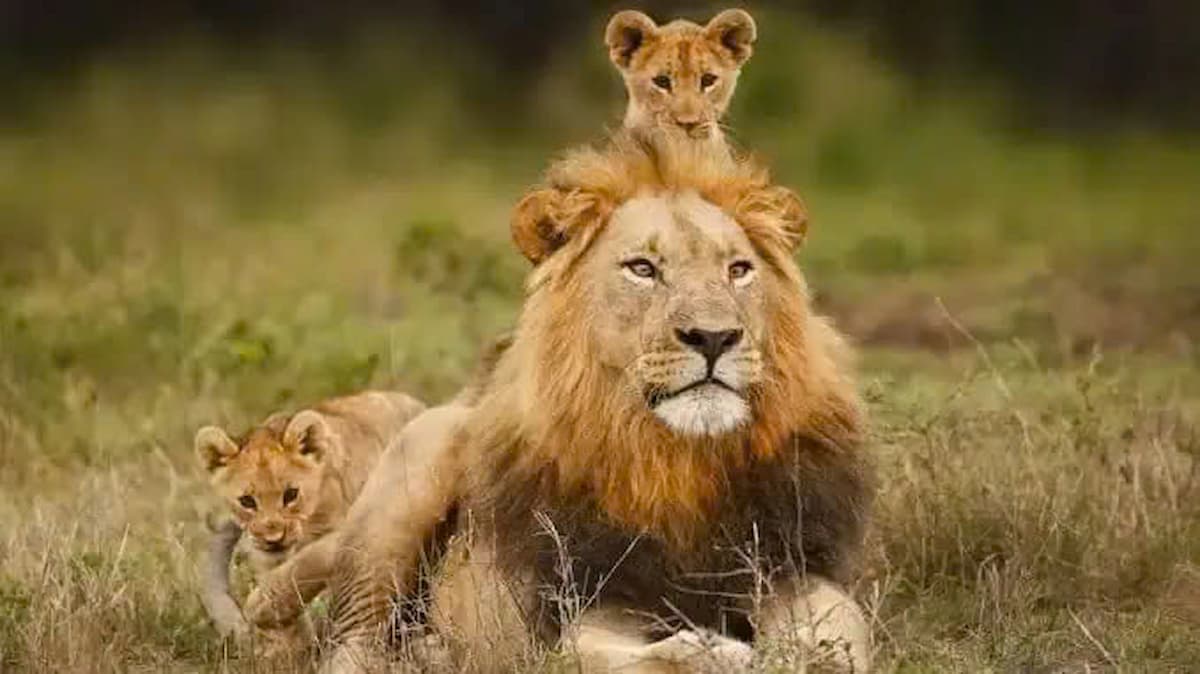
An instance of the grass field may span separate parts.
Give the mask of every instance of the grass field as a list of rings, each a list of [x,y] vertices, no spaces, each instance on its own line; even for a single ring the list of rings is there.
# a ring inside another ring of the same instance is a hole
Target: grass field
[[[183,671],[254,667],[224,650],[201,612],[196,581],[206,513],[215,506],[192,463],[190,435],[205,422],[242,427],[274,410],[369,386],[396,386],[436,402],[463,382],[479,343],[512,322],[525,265],[508,243],[507,212],[552,154],[597,135],[621,108],[622,94],[597,43],[564,52],[521,100],[511,100],[471,53],[429,69],[420,44],[367,34],[332,60],[284,46],[231,50],[197,42],[102,57],[68,81],[48,83],[5,117],[0,135],[0,671]],[[871,59],[854,36],[821,32],[789,16],[762,17],[762,42],[742,81],[733,120],[739,139],[770,159],[780,179],[805,194],[814,215],[810,242],[799,258],[824,306],[863,347],[861,384],[873,412],[873,442],[881,488],[866,574],[856,591],[873,613],[881,671],[1195,671],[1200,665],[1200,273],[1200,140],[1125,130],[1068,138],[1011,124],[1020,105],[979,81],[915,85]]]

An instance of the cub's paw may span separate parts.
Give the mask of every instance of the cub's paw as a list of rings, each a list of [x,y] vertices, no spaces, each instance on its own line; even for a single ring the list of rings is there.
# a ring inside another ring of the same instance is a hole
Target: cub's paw
[[[268,589],[260,586],[252,590],[244,603],[243,614],[247,621],[259,628],[268,629],[291,625],[296,621],[303,609],[299,596],[296,592],[272,592]]]

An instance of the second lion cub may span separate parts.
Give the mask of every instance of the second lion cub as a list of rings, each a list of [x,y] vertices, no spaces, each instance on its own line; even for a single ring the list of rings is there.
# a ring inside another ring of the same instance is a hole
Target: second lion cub
[[[207,426],[197,432],[194,443],[196,456],[215,490],[228,505],[233,518],[214,533],[204,591],[204,603],[219,631],[224,634],[247,635],[249,630],[229,591],[228,568],[232,552],[240,537],[258,582],[262,575],[339,525],[382,453],[399,431],[425,407],[420,401],[401,393],[373,391],[330,399],[294,414],[274,414],[236,440],[219,427]]]

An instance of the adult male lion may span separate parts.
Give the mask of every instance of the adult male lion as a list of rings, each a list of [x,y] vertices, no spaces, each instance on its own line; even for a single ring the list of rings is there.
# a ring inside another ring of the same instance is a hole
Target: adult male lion
[[[746,663],[752,644],[781,639],[796,643],[795,653],[861,672],[870,665],[869,631],[861,610],[840,587],[853,573],[872,492],[858,447],[862,420],[840,337],[826,321],[811,312],[806,286],[791,255],[806,233],[806,211],[793,192],[772,184],[761,167],[700,145],[657,136],[622,134],[604,148],[577,151],[552,166],[545,185],[524,197],[513,216],[513,238],[534,264],[517,330],[480,390],[409,424],[389,467],[376,472],[344,526],[333,590],[333,620],[342,647],[328,664],[332,670],[353,669],[363,641],[386,615],[389,593],[410,591],[421,546],[453,508],[459,536],[435,581],[434,625],[465,649],[466,666],[508,669],[525,636],[574,651],[588,670],[678,671],[699,653]]]

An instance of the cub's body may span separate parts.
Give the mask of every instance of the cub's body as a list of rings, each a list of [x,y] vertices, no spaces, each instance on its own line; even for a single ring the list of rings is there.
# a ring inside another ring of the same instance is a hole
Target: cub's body
[[[214,425],[203,428],[196,434],[195,451],[215,490],[228,505],[232,518],[216,530],[211,548],[212,559],[205,582],[205,601],[218,628],[227,633],[245,632],[245,624],[230,595],[227,569],[235,544],[247,554],[258,583],[262,576],[333,530],[341,522],[387,445],[413,417],[423,410],[425,405],[405,394],[374,391],[330,399],[294,414],[274,414],[236,440]]]

